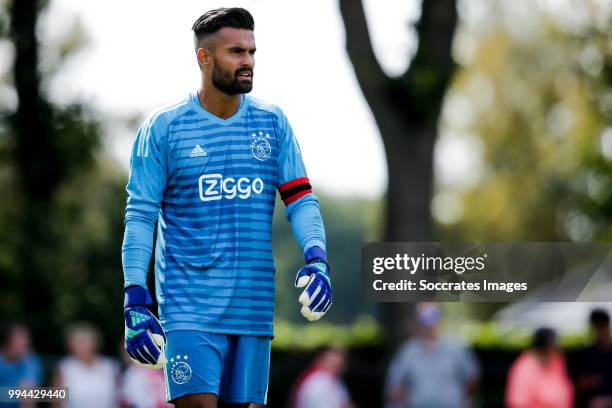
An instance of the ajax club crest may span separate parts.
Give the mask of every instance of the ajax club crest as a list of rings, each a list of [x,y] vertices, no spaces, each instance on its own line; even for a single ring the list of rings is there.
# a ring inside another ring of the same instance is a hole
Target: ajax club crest
[[[271,146],[269,142],[270,136],[267,132],[265,135],[262,131],[256,132],[251,133],[251,148],[253,156],[258,160],[263,161],[267,160],[271,154]]]
[[[190,380],[192,374],[192,370],[188,362],[188,355],[178,355],[170,359],[171,366],[170,371],[170,375],[173,381],[177,384],[183,384]]]

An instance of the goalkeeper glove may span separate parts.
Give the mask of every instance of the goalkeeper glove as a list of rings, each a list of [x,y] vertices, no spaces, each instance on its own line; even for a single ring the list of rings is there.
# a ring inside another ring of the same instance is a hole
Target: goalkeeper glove
[[[154,315],[145,306],[152,303],[148,290],[138,286],[131,286],[125,289],[124,315],[125,319],[125,347],[128,354],[136,365],[147,368],[162,368],[166,362],[166,358],[164,354],[164,346],[166,342],[166,337],[160,323]]]
[[[311,247],[305,251],[304,256],[307,265],[299,270],[296,276],[295,285],[298,288],[305,288],[299,297],[299,303],[302,304],[301,312],[304,317],[310,321],[314,321],[318,320],[328,311],[332,304],[331,284],[329,276],[329,266],[326,260],[326,252],[322,249],[318,247]]]

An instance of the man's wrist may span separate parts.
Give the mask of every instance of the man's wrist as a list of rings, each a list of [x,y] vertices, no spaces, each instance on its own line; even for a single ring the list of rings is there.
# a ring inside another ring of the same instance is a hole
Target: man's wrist
[[[146,306],[152,304],[152,300],[148,290],[138,285],[132,285],[125,288],[124,307],[139,306]]]
[[[317,261],[321,261],[327,264],[327,256],[326,252],[322,247],[314,246],[307,249],[304,253],[304,257],[306,264],[311,263]]]

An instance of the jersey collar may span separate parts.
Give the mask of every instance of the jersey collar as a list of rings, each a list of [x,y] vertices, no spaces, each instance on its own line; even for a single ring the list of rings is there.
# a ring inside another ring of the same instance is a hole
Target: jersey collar
[[[240,104],[237,111],[233,115],[228,118],[224,119],[217,116],[211,113],[204,108],[200,102],[199,98],[198,98],[197,90],[190,93],[190,97],[191,103],[196,106],[196,111],[211,121],[223,125],[228,125],[233,123],[242,117],[248,106],[249,102],[249,95],[241,94]]]

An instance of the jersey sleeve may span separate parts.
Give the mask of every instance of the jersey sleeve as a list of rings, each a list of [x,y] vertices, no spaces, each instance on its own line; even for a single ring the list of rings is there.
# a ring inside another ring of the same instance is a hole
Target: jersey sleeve
[[[167,159],[167,129],[160,118],[154,115],[146,120],[139,129],[134,143],[130,163],[129,180],[127,186],[128,195],[125,219],[125,228],[122,255],[125,287],[132,285],[146,286],[146,278],[153,245],[153,230],[159,214],[159,210],[166,185],[168,164]]]
[[[292,231],[303,253],[312,247],[319,247],[326,251],[326,243],[325,232],[318,201],[312,191],[312,187],[308,178],[298,143],[292,129],[283,113],[279,111],[279,127],[281,138],[280,144],[278,178],[278,190],[283,201],[286,206],[285,214],[287,219],[291,222]]]
[[[303,197],[312,193],[312,188],[305,169],[299,146],[292,129],[287,119],[283,113],[279,111],[278,115],[279,121],[279,132],[281,136],[279,148],[278,190],[282,199],[286,206],[288,206]]]

